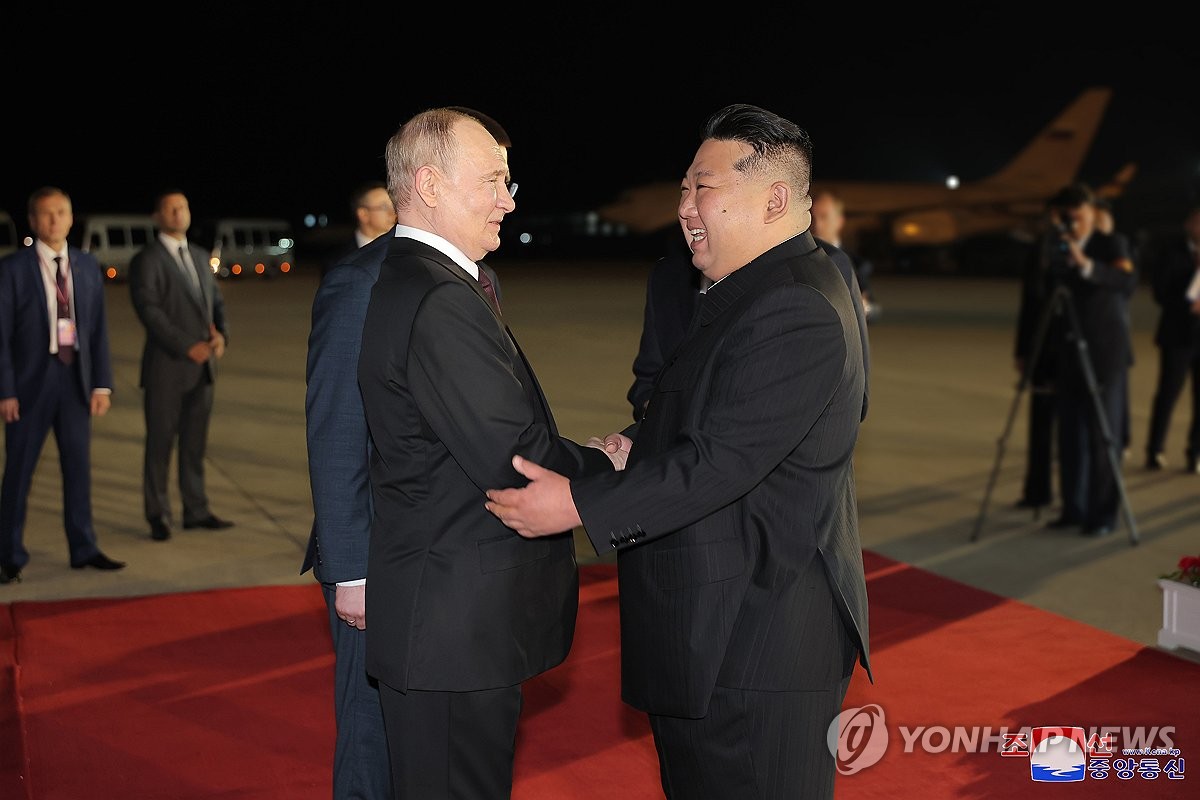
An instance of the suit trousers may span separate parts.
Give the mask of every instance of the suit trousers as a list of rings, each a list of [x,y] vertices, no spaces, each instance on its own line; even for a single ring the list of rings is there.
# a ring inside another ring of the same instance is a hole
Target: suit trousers
[[[336,725],[336,734],[333,768],[333,800],[389,800],[394,797],[381,701],[377,683],[367,675],[365,664],[366,631],[347,625],[338,615],[335,609],[336,586],[332,584],[321,584],[328,611],[335,656],[334,708]]]
[[[1119,469],[1120,430],[1127,374],[1123,371],[1118,374],[1101,377],[1094,400],[1082,376],[1065,377],[1059,385],[1059,435],[1060,489],[1062,496],[1062,517],[1079,523],[1086,527],[1115,526],[1120,503],[1117,480],[1108,451],[1111,445]],[[1111,441],[1106,443],[1097,410],[1097,403]]]
[[[93,526],[90,493],[90,407],[84,400],[78,360],[71,366],[46,353],[50,365],[38,394],[20,406],[20,419],[5,426],[5,465],[0,491],[0,563],[21,568],[29,562],[29,555],[23,544],[23,530],[26,518],[28,496],[39,457],[50,430],[54,431],[59,457],[63,491],[63,518],[72,564],[82,563],[99,552]]]
[[[1200,456],[1200,347],[1190,346],[1160,347],[1159,369],[1156,392],[1154,396],[1147,445],[1147,455],[1151,457],[1164,452],[1165,444],[1173,410],[1185,383],[1191,379],[1191,417],[1187,435],[1186,455],[1192,458]]]
[[[1046,385],[1031,385],[1028,428],[1027,461],[1022,497],[1025,502],[1034,506],[1050,505],[1052,499],[1053,445],[1058,402],[1053,388]]]
[[[425,800],[508,800],[511,796],[516,733],[522,704],[522,685],[480,691],[452,692],[409,690],[404,694],[381,682],[379,686],[385,721],[394,787],[398,797]]]
[[[757,691],[716,686],[706,717],[695,719],[648,715],[660,763],[660,777],[667,800],[808,800],[833,797],[836,760],[827,743],[827,730],[840,712],[851,679],[847,677],[821,691]]]
[[[147,520],[168,523],[172,520],[168,489],[168,473],[172,452],[178,440],[178,477],[184,525],[199,521],[211,515],[205,490],[204,461],[209,422],[213,399],[213,384],[202,376],[194,386],[180,386],[159,382],[144,389],[144,411],[146,431],[143,484],[145,516]]]

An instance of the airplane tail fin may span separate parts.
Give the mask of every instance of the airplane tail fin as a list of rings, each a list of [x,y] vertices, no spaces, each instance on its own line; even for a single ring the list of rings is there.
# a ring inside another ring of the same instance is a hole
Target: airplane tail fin
[[[1115,174],[1111,180],[1096,189],[1096,196],[1111,200],[1120,196],[1125,191],[1135,175],[1137,166],[1135,162],[1130,162],[1124,166]]]
[[[1096,134],[1112,93],[1109,87],[1094,87],[1086,90],[1047,126],[1006,166],[980,183],[1001,186],[1021,187],[1033,195],[1049,196],[1059,189],[1075,181],[1078,172]]]

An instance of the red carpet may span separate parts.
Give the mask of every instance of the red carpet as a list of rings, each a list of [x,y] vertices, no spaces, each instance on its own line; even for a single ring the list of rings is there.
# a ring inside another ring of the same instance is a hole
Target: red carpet
[[[0,798],[16,800],[198,800],[210,798],[328,800],[333,733],[330,647],[323,601],[316,585],[214,591],[127,599],[16,603],[0,607]],[[1032,790],[1079,798],[1182,797],[1190,780],[1136,773],[1047,788],[1031,781],[1029,759],[999,757],[995,743],[985,752],[956,752],[943,744],[957,725],[1017,729],[1051,725],[1122,728],[1174,726],[1168,735],[1186,760],[1200,758],[1200,665],[867,553],[875,685],[856,672],[845,706],[879,705],[886,717],[887,747],[878,763],[837,779],[837,798],[1013,798]],[[620,703],[615,570],[607,566],[583,567],[579,627],[568,662],[527,684],[513,800],[660,800],[655,753],[644,717]]]

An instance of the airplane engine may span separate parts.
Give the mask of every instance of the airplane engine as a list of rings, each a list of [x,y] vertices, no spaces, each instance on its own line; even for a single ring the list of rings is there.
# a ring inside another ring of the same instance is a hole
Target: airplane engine
[[[904,214],[894,219],[891,226],[893,243],[900,246],[911,245],[943,245],[952,243],[957,237],[959,227],[953,214],[944,210],[929,210]]]

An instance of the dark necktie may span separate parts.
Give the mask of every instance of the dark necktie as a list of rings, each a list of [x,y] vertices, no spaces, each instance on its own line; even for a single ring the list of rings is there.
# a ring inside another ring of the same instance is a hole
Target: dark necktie
[[[194,293],[198,293],[199,289],[197,277],[194,269],[189,260],[187,252],[185,247],[181,245],[178,249],[179,261],[182,270],[187,278],[189,287]]]
[[[64,319],[69,321],[71,317],[69,291],[65,272],[62,264],[63,260],[62,256],[55,256],[53,259],[56,265],[56,284],[57,316],[60,320]],[[65,364],[70,364],[74,361],[75,349],[73,344],[62,345],[60,341],[57,353],[59,359]],[[64,325],[60,324],[57,330],[62,331]]]
[[[482,267],[478,267],[479,282],[482,289],[488,297],[495,312],[499,315],[501,312],[497,296],[492,282]]]

